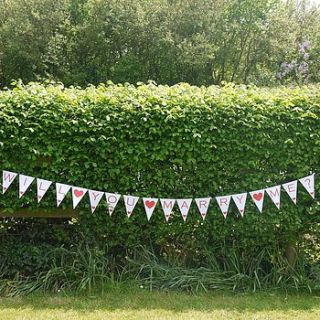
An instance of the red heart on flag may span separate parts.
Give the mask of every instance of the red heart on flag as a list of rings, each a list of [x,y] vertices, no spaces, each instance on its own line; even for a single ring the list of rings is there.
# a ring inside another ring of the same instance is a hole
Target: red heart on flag
[[[260,201],[262,199],[263,195],[263,193],[261,192],[259,193],[253,194],[253,198],[258,201]]]
[[[74,191],[74,195],[77,197],[81,197],[84,193],[84,191],[76,189]]]
[[[146,199],[145,204],[149,209],[153,207],[154,207],[155,203],[155,201],[151,201],[147,200]]]

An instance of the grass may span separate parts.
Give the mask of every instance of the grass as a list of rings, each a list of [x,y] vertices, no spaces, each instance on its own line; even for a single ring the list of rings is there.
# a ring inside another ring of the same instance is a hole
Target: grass
[[[302,319],[315,320],[320,318],[320,296],[316,293],[293,294],[267,292],[254,294],[208,293],[193,295],[184,293],[149,291],[143,289],[127,288],[112,288],[102,295],[75,296],[63,294],[49,295],[33,295],[11,298],[0,298],[0,319],[10,320],[15,319],[27,320],[40,319],[50,320],[55,319],[83,319],[87,320],[114,319],[137,319],[141,320],[162,319],[226,319],[230,320],[235,319],[239,320],[246,319],[258,320],[277,319]]]

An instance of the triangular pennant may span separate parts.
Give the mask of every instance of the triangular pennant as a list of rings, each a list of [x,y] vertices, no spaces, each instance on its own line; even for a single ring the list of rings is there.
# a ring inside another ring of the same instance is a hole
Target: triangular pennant
[[[262,213],[264,198],[264,194],[265,190],[263,189],[260,190],[252,191],[251,190],[250,195],[252,199],[256,205],[260,212],[261,213]]]
[[[242,194],[238,194],[232,195],[232,198],[237,207],[239,211],[241,216],[243,217],[245,208],[246,201],[247,197],[247,193],[240,193]]]
[[[297,201],[297,180],[293,181],[286,183],[282,185],[284,189],[287,193],[291,199],[296,205]]]
[[[120,194],[109,193],[105,193],[106,199],[108,206],[108,211],[110,216],[111,216],[121,196]]]
[[[280,204],[281,190],[281,186],[279,185],[277,186],[272,187],[265,189],[265,190],[271,199],[278,209],[280,209]]]
[[[3,177],[2,188],[3,194],[7,191],[10,186],[15,178],[16,178],[17,174],[17,173],[12,172],[8,171],[3,171]]]
[[[313,198],[315,198],[315,194],[314,177],[315,175],[313,174],[308,176],[307,176],[300,179],[299,180],[301,183],[311,196]]]
[[[130,217],[139,199],[139,197],[127,195],[124,195],[125,206],[128,218],[129,217]]]
[[[89,195],[91,211],[93,214],[96,209],[98,205],[101,200],[101,199],[104,194],[104,192],[92,190],[90,190],[88,191]]]
[[[161,204],[165,217],[167,223],[170,217],[175,203],[175,199],[160,199]]]
[[[231,196],[217,196],[216,199],[221,210],[225,218],[227,217],[229,205],[230,204]]]
[[[47,191],[52,183],[52,181],[41,179],[37,178],[37,196],[38,202],[40,202]]]
[[[30,176],[22,175],[20,173],[19,178],[19,198],[21,198],[29,187],[34,180],[35,178]]]
[[[189,210],[190,210],[192,199],[177,199],[177,203],[181,213],[183,220],[186,221]]]
[[[67,193],[68,193],[71,187],[72,186],[64,184],[56,183],[56,191],[57,207],[59,207],[59,206],[65,197]]]
[[[211,199],[211,197],[206,197],[208,198],[196,198],[195,201],[201,216],[202,216],[203,220],[205,219],[209,206]]]
[[[76,207],[82,199],[86,193],[87,191],[87,189],[79,187],[72,187],[72,191],[73,205],[73,209],[77,208]]]
[[[143,201],[147,217],[148,221],[149,221],[152,215],[157,204],[158,200],[157,198],[143,198]]]

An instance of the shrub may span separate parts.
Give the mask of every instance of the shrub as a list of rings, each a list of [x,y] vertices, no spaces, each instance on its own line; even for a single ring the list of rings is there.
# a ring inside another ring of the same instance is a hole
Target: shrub
[[[0,91],[0,168],[91,189],[141,196],[184,198],[233,194],[271,186],[304,176],[312,172],[318,173],[320,155],[319,86],[267,89],[248,86],[198,87],[182,84],[171,86],[157,86],[151,83],[136,86],[107,84],[85,89],[65,88],[61,85],[31,83],[27,85],[18,84],[14,89]],[[201,218],[194,203],[186,222],[183,221],[176,207],[172,218],[166,223],[159,203],[149,223],[145,215],[143,205],[139,202],[131,217],[127,218],[122,199],[111,217],[107,214],[105,201],[101,203],[93,216],[90,211],[87,195],[79,205],[80,213],[78,218],[52,225],[52,220],[24,219],[3,219],[0,231],[2,255],[10,256],[14,253],[3,249],[7,240],[14,238],[22,246],[72,246],[84,237],[88,243],[99,247],[107,244],[113,255],[121,257],[138,245],[153,247],[156,252],[182,265],[203,266],[210,251],[221,263],[231,250],[237,250],[239,259],[247,260],[261,250],[284,252],[286,246],[299,244],[305,234],[312,234],[311,227],[319,223],[318,204],[300,186],[297,207],[283,191],[280,212],[266,195],[263,214],[259,213],[249,197],[243,219],[232,204],[225,220],[213,198],[205,222]],[[22,207],[46,210],[55,207],[55,193],[53,185],[39,205],[36,200],[36,189],[34,183],[22,199],[18,199],[17,180],[0,200],[0,208],[14,212]],[[72,207],[70,194],[62,204],[63,209]],[[44,263],[31,261],[31,269]],[[16,267],[22,269],[19,262]]]

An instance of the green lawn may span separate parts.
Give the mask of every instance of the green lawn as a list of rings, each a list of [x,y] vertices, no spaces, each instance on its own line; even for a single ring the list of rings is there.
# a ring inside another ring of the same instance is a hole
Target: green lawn
[[[48,320],[55,319],[83,319],[87,320],[108,319],[137,319],[141,320],[162,319],[228,319],[301,319],[316,320],[320,319],[320,295],[314,294],[310,295],[306,294],[276,294],[268,293],[233,295],[220,293],[196,295],[191,295],[179,293],[152,292],[131,290],[113,290],[103,295],[95,296],[67,296],[63,295],[43,296],[33,296],[13,298],[0,298],[0,319],[6,320],[17,319],[25,320],[44,319]]]

